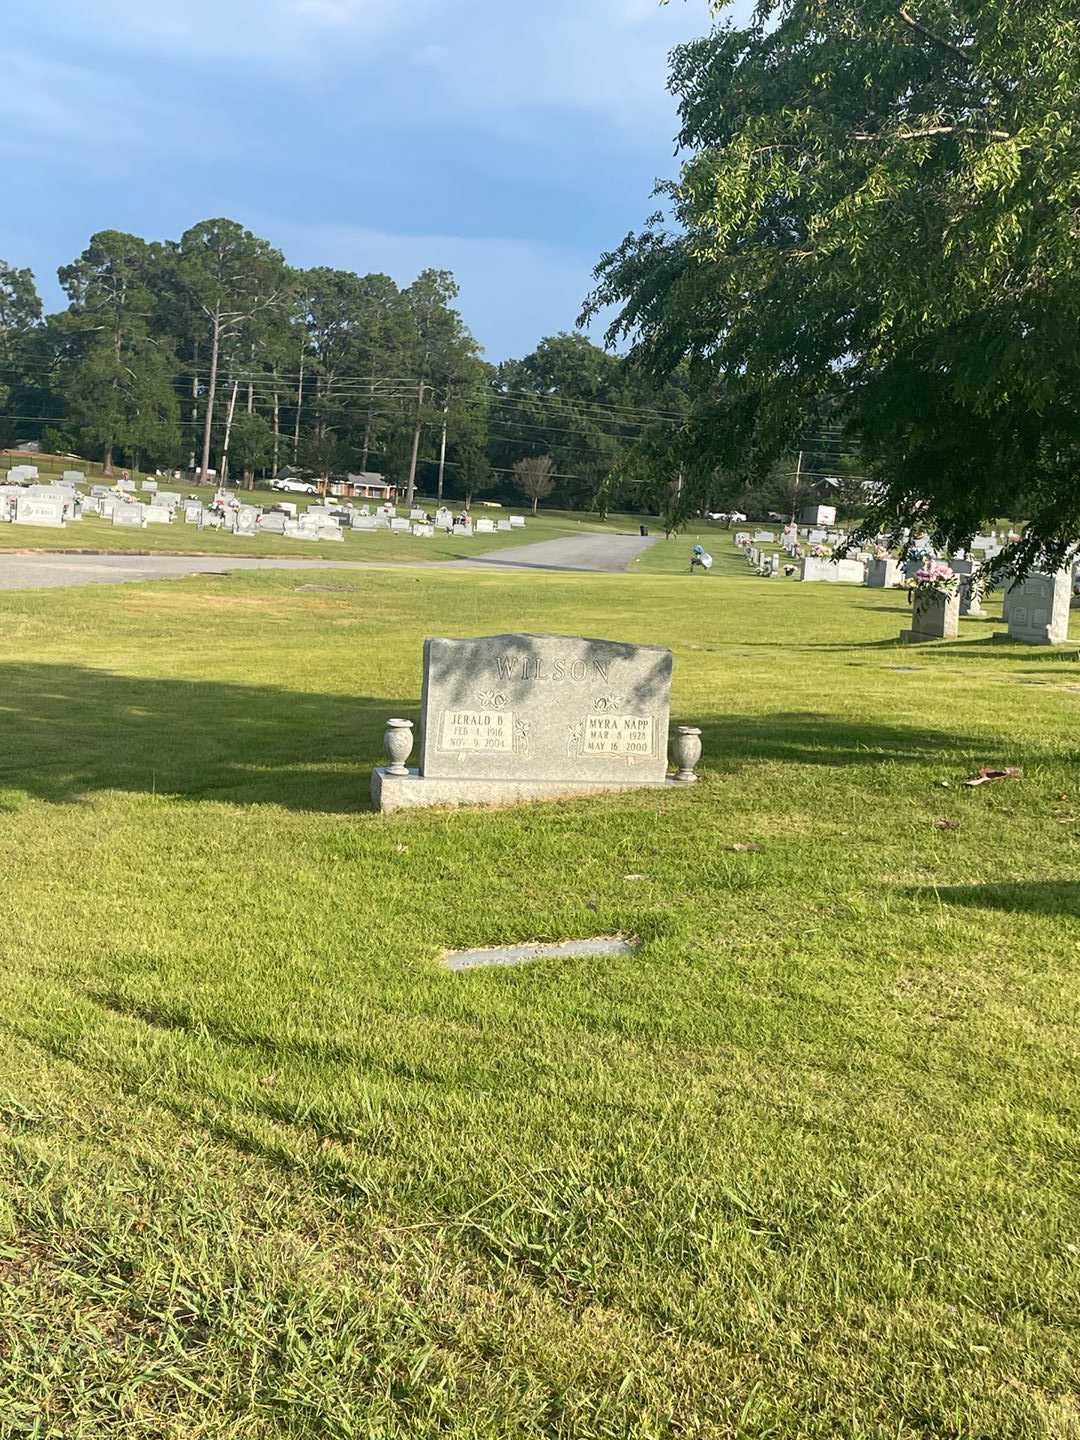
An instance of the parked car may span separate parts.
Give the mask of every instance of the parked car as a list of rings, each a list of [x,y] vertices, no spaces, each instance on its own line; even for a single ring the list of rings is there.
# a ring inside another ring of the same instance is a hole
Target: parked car
[[[318,495],[318,487],[310,483],[292,480],[276,479],[270,482],[270,489],[279,492],[313,495]]]

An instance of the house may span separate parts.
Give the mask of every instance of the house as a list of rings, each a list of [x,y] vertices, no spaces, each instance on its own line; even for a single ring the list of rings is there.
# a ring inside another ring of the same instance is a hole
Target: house
[[[395,484],[386,480],[382,475],[372,472],[362,472],[357,474],[350,473],[343,479],[332,479],[328,487],[330,495],[340,498],[359,498],[394,503],[397,498],[398,490]]]

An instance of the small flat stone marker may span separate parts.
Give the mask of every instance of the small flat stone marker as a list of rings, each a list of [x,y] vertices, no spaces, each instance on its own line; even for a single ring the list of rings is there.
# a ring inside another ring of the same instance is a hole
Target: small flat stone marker
[[[638,947],[635,942],[620,937],[603,937],[595,939],[546,944],[536,943],[494,948],[445,952],[445,962],[448,969],[458,972],[479,968],[516,966],[544,959],[555,959],[633,954]]]

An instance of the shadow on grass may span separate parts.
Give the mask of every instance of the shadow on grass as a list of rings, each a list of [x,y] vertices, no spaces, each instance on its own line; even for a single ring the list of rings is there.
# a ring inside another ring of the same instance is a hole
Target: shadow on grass
[[[939,902],[948,905],[1042,915],[1066,915],[1080,918],[1080,883],[1065,881],[1019,881],[988,885],[913,888],[906,892],[912,898]]]
[[[389,716],[419,720],[415,701],[292,691],[277,687],[136,677],[71,665],[0,666],[0,785],[51,803],[73,803],[104,789],[240,805],[271,804],[299,811],[358,813],[369,809],[369,773],[381,757],[381,736]],[[815,712],[792,711],[759,716],[700,716],[709,769],[730,773],[746,762],[764,760],[833,766],[923,762],[970,748],[975,739],[965,734],[868,720],[853,721]],[[1002,758],[998,749],[979,736],[980,763],[990,764]]]
[[[976,742],[986,765],[998,760],[1000,751],[983,736],[975,737],[938,730],[884,723],[874,720],[853,722],[826,714],[794,710],[757,717],[740,716],[702,717],[692,722],[702,727],[706,767],[730,773],[745,761],[765,760],[830,766],[877,765],[885,762],[917,764],[967,750]]]
[[[0,666],[0,785],[55,803],[70,803],[107,789],[237,804],[273,804],[300,811],[353,813],[369,809],[369,773],[381,757],[381,737],[388,717],[418,718],[415,701],[300,692],[267,685],[245,685],[138,677],[73,665],[24,664]]]

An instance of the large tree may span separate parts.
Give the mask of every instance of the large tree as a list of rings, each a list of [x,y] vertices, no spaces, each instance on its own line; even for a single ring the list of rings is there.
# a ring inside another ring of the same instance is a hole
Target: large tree
[[[859,444],[876,482],[868,529],[931,522],[941,545],[963,546],[987,516],[1023,513],[1030,522],[1025,540],[1007,563],[1056,563],[1080,533],[1080,140],[1080,20],[1070,0],[761,0],[748,25],[727,25],[674,52],[671,81],[682,110],[681,146],[689,153],[678,182],[667,189],[672,217],[657,216],[601,262],[589,313],[608,303],[620,307],[611,335],[632,337],[635,358],[658,376],[687,361],[703,398],[682,439],[697,456],[701,475],[751,455],[762,469],[790,446],[822,403],[837,405],[849,444]],[[723,425],[709,424],[710,405],[723,393]],[[700,499],[688,485],[682,504]]]
[[[249,367],[269,314],[281,319],[290,313],[294,278],[277,249],[228,218],[203,221],[186,231],[178,245],[177,270],[192,309],[203,320],[209,371],[204,409],[200,474],[205,484],[209,465],[213,426],[223,359],[231,381],[246,362]]]
[[[171,342],[151,333],[150,323],[155,304],[153,290],[160,265],[160,248],[126,232],[106,231],[95,234],[80,257],[57,272],[71,304],[56,324],[71,337],[71,353],[64,369],[62,386],[69,422],[81,430],[84,440],[102,450],[106,475],[111,473],[115,449],[122,448],[134,464],[143,451],[160,460],[174,461],[179,444],[178,409]]]
[[[40,322],[42,314],[42,304],[37,291],[33,274],[29,269],[13,267],[0,259],[0,406],[4,406],[21,372],[20,361],[28,339]]]

